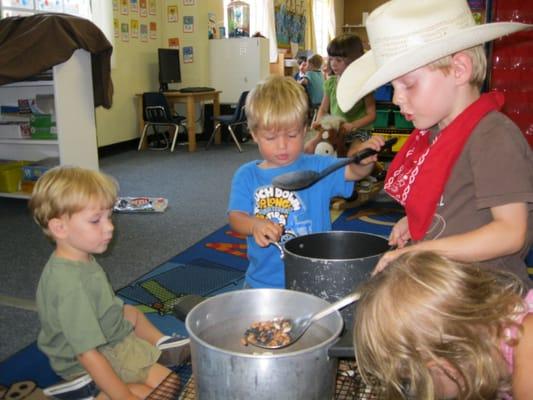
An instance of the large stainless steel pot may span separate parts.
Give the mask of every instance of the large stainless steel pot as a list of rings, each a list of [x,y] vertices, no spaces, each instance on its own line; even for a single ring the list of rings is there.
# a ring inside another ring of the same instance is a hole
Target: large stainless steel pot
[[[212,297],[195,306],[187,315],[185,324],[191,340],[191,354],[197,399],[204,400],[246,400],[250,399],[263,400],[279,399],[294,400],[325,400],[334,398],[337,359],[328,357],[328,349],[338,338],[343,326],[343,319],[338,311],[314,323],[300,340],[293,345],[279,350],[267,351],[251,346],[243,346],[240,341],[245,330],[255,321],[271,319],[278,316],[293,317],[320,310],[329,305],[326,301],[310,294],[282,289],[252,289],[234,291]]]
[[[332,303],[349,294],[362,282],[367,280],[382,254],[389,249],[388,241],[383,237],[367,233],[347,231],[330,231],[296,237],[287,241],[283,248],[283,255],[285,267],[286,288],[313,294]],[[346,329],[352,328],[353,312],[355,307],[346,307],[341,313],[344,317]]]

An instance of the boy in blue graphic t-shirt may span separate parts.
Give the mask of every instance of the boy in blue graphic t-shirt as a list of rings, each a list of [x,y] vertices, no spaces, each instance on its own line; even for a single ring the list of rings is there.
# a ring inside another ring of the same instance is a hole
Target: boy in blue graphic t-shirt
[[[274,187],[271,182],[276,176],[298,170],[311,170],[320,171],[339,160],[337,158],[303,153],[308,111],[308,100],[304,88],[292,79],[273,75],[256,86],[247,97],[246,110],[249,128],[263,158],[245,164],[238,169],[233,178],[228,209],[229,223],[234,231],[247,236],[249,266],[246,273],[245,287],[260,288],[285,288],[284,268],[279,251],[272,243],[291,233],[299,236],[331,229],[329,206],[331,198],[337,196],[348,197],[353,191],[353,181],[361,179],[370,173],[378,156],[368,157],[359,164],[352,164],[329,175],[310,187],[299,191],[289,191]],[[364,148],[380,149],[385,143],[381,137],[377,136],[349,150],[351,154]]]

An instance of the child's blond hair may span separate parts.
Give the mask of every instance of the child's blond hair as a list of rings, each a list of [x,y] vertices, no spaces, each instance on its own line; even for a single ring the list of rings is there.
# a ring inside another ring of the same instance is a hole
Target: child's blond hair
[[[322,56],[318,54],[315,54],[308,59],[308,64],[311,68],[311,69],[316,71],[316,70],[320,71],[324,61]]]
[[[103,173],[78,167],[60,166],[51,169],[41,176],[34,187],[29,203],[34,219],[48,237],[52,237],[48,227],[49,221],[54,218],[58,218],[64,215],[70,216],[75,213],[81,211],[91,201],[96,201],[104,208],[112,208],[116,200],[118,191],[118,184],[113,178]]]
[[[485,51],[483,45],[480,45],[460,51],[466,54],[472,59],[472,74],[469,83],[481,89],[486,76],[487,62]],[[429,68],[437,68],[442,69],[447,74],[452,62],[452,55],[449,55],[429,64]]]
[[[459,264],[431,252],[410,252],[401,256],[364,286],[362,297],[358,303],[354,331],[354,344],[358,366],[365,380],[373,376],[382,383],[387,399],[405,398],[401,394],[407,389],[411,398],[433,400],[435,389],[428,364],[432,362],[437,366],[450,366],[456,373],[457,379],[450,372],[449,377],[459,383],[459,399],[495,398],[500,390],[509,390],[510,376],[505,362],[499,350],[504,328],[514,325],[512,318],[525,310],[521,296],[524,290],[521,281],[513,275],[480,268],[474,265]],[[517,342],[508,341],[511,346]]]
[[[254,133],[258,128],[269,129],[280,127],[286,127],[296,123],[303,126],[307,123],[308,107],[308,100],[307,95],[303,86],[290,77],[284,77],[273,75],[260,83],[248,94],[245,107],[249,129]]]

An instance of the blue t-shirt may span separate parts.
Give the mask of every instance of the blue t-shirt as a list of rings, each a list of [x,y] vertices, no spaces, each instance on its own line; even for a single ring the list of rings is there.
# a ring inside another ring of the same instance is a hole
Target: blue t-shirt
[[[264,169],[259,167],[261,161],[257,160],[245,164],[238,169],[233,178],[229,202],[228,212],[238,211],[261,218],[266,218],[284,226],[286,231],[292,232],[298,236],[331,230],[331,224],[329,208],[331,198],[336,196],[347,197],[352,194],[354,186],[353,181],[346,181],[344,177],[345,168],[340,169],[329,175],[308,188],[298,191],[288,191],[273,187],[272,183],[273,177],[293,171],[308,170],[321,171],[333,163],[338,162],[338,158],[327,156],[303,154],[291,165],[276,168]],[[284,266],[279,249],[275,246],[259,247],[251,234],[247,239],[247,252],[249,264],[246,274],[246,281],[252,288],[285,288]]]

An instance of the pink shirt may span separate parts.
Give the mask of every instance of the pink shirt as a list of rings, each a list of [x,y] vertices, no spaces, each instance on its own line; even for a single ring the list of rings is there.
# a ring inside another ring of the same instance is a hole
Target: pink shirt
[[[514,362],[513,357],[515,348],[506,344],[506,343],[502,341],[500,347],[502,353],[509,367],[509,370],[512,374]],[[520,324],[528,314],[533,314],[533,290],[529,290],[525,298],[526,308],[525,312],[519,316],[515,321]],[[517,327],[512,327],[505,330],[504,334],[508,335],[512,338],[516,337],[517,333]],[[512,399],[512,396],[505,396],[504,399]]]

